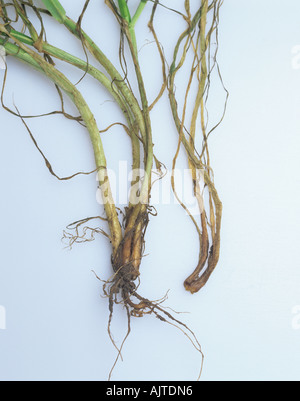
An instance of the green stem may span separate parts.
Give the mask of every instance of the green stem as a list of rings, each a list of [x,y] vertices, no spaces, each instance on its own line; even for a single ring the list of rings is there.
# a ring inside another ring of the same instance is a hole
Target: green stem
[[[136,12],[132,18],[131,23],[130,21],[130,26],[134,28],[145,7],[148,0],[141,0],[141,1],[136,11]]]
[[[134,95],[129,88],[121,75],[118,71],[110,61],[101,50],[89,36],[82,30],[78,31],[78,27],[76,23],[69,18],[65,18],[64,24],[70,32],[76,36],[79,40],[83,40],[88,50],[105,69],[118,89],[122,94],[133,114],[140,129],[141,135],[144,142],[146,138],[145,127],[141,110],[137,100]]]
[[[89,51],[104,68],[110,76],[112,81],[115,85],[124,99],[127,106],[128,113],[134,116],[135,123],[138,127],[139,131],[134,130],[132,134],[133,142],[133,155],[137,155],[139,152],[139,139],[137,135],[140,131],[142,141],[144,145],[146,141],[146,130],[142,114],[137,100],[126,84],[123,78],[111,62],[94,42],[76,23],[66,16],[66,12],[58,0],[43,0],[43,2],[54,18],[60,23],[65,25],[67,29],[83,43]],[[126,0],[122,0],[119,4],[125,18],[129,19],[130,14]],[[137,167],[140,163],[134,160],[133,165]]]
[[[59,71],[53,66],[44,60],[45,59],[19,42],[17,46],[10,43],[4,43],[4,39],[0,39],[0,43],[2,42],[6,50],[7,54],[11,55],[25,62],[41,72],[49,78],[68,95],[77,108],[88,130],[94,151],[96,166],[98,170],[99,180],[104,200],[105,211],[107,216],[111,234],[111,239],[113,247],[113,252],[115,254],[122,240],[122,232],[113,198],[107,173],[107,165],[104,151],[98,127],[94,117],[84,98],[74,85]],[[2,32],[9,33],[1,27]]]
[[[45,5],[52,15],[59,23],[64,24],[69,31],[76,36],[79,40],[84,41],[84,43],[90,52],[105,69],[122,94],[122,95],[128,104],[133,113],[136,120],[140,128],[142,139],[145,140],[145,128],[143,125],[143,120],[141,111],[137,100],[126,84],[123,78],[111,62],[89,36],[81,29],[79,29],[78,24],[66,16],[66,12],[58,0],[42,0]],[[121,12],[123,13],[125,19],[129,22],[131,21],[130,14],[126,0],[118,0]]]
[[[131,20],[130,12],[127,5],[126,0],[119,0],[119,5],[122,17],[127,23],[128,25],[132,44],[135,52],[135,55],[137,58],[138,54],[137,41],[135,29],[135,26],[143,11],[145,7],[148,0],[141,0],[140,4],[139,5],[133,18]],[[122,12],[120,2],[122,5],[122,9],[123,7],[127,9],[127,11],[123,11]]]
[[[119,7],[122,18],[125,19],[129,24],[131,21],[131,17],[130,13],[126,0],[118,0]]]
[[[136,75],[138,83],[140,95],[142,103],[143,111],[143,116],[145,124],[146,130],[146,146],[145,177],[142,185],[141,192],[141,202],[138,206],[138,209],[145,209],[149,203],[149,197],[151,189],[151,179],[154,155],[153,151],[152,132],[148,101],[144,83],[139,62],[137,53],[134,44],[132,40],[131,33],[129,27],[125,25],[125,34],[127,38],[131,52],[135,68]]]
[[[128,123],[130,136],[132,141],[132,169],[136,170],[140,168],[140,142],[138,136],[138,128],[133,115],[128,105],[119,92],[114,88],[110,79],[106,77],[107,76],[90,64],[64,51],[45,42],[42,42],[42,51],[47,54],[70,64],[78,68],[87,73],[94,78],[106,88],[106,89],[114,99],[119,106]],[[12,37],[27,45],[34,46],[34,41],[29,37],[21,33],[11,29],[10,33]]]
[[[25,13],[23,8],[20,6],[16,0],[13,0],[13,2],[15,9],[17,13],[21,18],[24,24],[27,28],[34,42],[38,42],[39,36],[36,31],[32,24],[27,17]]]
[[[41,48],[44,53],[68,63],[82,70],[90,75],[102,84],[113,97],[120,107],[124,115],[128,114],[129,110],[126,104],[123,99],[114,88],[110,79],[98,69],[79,58],[72,55],[71,54],[51,45],[46,42],[43,42]],[[18,41],[30,46],[34,46],[34,41],[29,37],[21,33],[11,29],[10,34],[11,36]]]
[[[63,22],[66,17],[66,11],[58,0],[42,0],[45,6],[51,14],[58,22],[63,23]]]

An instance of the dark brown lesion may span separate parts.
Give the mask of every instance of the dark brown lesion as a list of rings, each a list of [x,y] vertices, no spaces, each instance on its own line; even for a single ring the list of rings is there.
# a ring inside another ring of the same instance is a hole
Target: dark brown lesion
[[[201,217],[202,234],[200,238],[200,253],[199,262],[194,272],[185,280],[184,285],[187,291],[191,292],[193,294],[201,290],[205,286],[215,269],[219,261],[220,253],[221,237],[222,205],[214,184],[208,173],[204,173],[204,179],[209,192],[210,200],[210,221],[208,221],[206,211],[202,212]]]

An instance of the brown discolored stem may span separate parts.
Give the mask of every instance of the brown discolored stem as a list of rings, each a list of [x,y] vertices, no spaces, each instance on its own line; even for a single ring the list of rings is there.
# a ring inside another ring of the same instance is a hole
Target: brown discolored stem
[[[204,98],[210,82],[210,73],[208,69],[208,59],[210,55],[210,46],[212,35],[216,30],[218,22],[218,15],[221,1],[215,0],[209,5],[207,0],[201,0],[201,6],[192,19],[190,11],[190,2],[187,0],[185,4],[187,15],[185,19],[189,26],[180,36],[175,48],[172,64],[170,68],[168,89],[171,108],[176,127],[179,135],[179,144],[173,164],[173,169],[181,146],[185,149],[193,182],[194,194],[198,202],[200,213],[200,224],[198,224],[185,205],[181,204],[187,211],[196,227],[199,236],[200,248],[199,260],[196,269],[184,282],[185,289],[193,294],[199,291],[205,285],[218,264],[220,252],[220,239],[222,212],[222,205],[213,181],[208,148],[205,117],[205,103]],[[187,87],[182,117],[179,117],[178,104],[176,96],[175,81],[178,72],[188,61],[188,52],[192,50],[194,54],[189,82]],[[189,132],[185,127],[187,105],[193,82],[197,77],[197,93],[192,114],[191,123]],[[209,200],[208,212],[204,204],[204,194],[200,192],[199,178],[196,173],[199,169],[202,173],[206,192],[208,192]],[[196,149],[197,135],[197,122],[199,114],[201,119],[201,128],[203,139],[203,149],[199,154]],[[207,30],[208,12],[213,11],[211,27]],[[179,57],[180,48],[183,48],[181,56]],[[175,192],[174,181],[172,185]]]

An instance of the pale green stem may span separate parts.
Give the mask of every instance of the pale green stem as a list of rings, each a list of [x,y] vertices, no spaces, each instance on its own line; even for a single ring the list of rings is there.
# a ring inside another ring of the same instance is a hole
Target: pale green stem
[[[134,28],[144,9],[148,0],[141,0],[141,1],[136,11],[136,12],[132,18],[131,22],[130,23],[131,27],[133,27]]]
[[[132,160],[133,158],[132,167],[133,171],[140,169],[140,142],[138,136],[138,128],[131,111],[128,105],[122,96],[113,85],[109,78],[95,67],[80,59],[43,41],[42,45],[42,49],[44,53],[68,63],[80,69],[90,75],[103,85],[109,92],[119,106],[128,123],[130,136],[132,141]],[[12,37],[27,45],[34,46],[33,40],[29,37],[16,31],[12,30],[10,33]],[[133,182],[135,185],[136,181]]]
[[[19,42],[18,46],[2,41],[7,53],[29,64],[47,76],[61,89],[68,95],[77,108],[83,120],[90,135],[91,142],[93,147],[96,166],[99,171],[99,180],[101,188],[105,188],[102,193],[104,200],[105,211],[107,216],[111,234],[111,239],[113,247],[113,253],[116,252],[122,240],[122,232],[111,190],[107,173],[107,165],[103,147],[97,124],[93,115],[82,95],[72,83],[59,71],[53,66],[45,61],[42,57]],[[10,34],[1,27],[0,30],[8,35]]]

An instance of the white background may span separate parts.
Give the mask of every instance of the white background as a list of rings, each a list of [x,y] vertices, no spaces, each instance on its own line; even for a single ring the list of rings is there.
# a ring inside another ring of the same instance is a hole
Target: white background
[[[210,145],[216,184],[224,205],[221,258],[217,269],[206,287],[194,297],[185,292],[182,283],[196,265],[198,252],[197,234],[183,210],[177,205],[158,205],[158,217],[152,218],[147,233],[147,257],[143,260],[140,292],[148,298],[159,299],[170,289],[167,305],[178,311],[189,312],[180,316],[197,334],[205,355],[202,380],[300,380],[300,302],[299,211],[300,195],[298,174],[300,166],[300,66],[292,50],[300,44],[299,1],[290,0],[283,6],[280,0],[225,0],[221,13],[219,63],[230,98],[225,121],[211,138]],[[1,216],[0,305],[5,306],[7,330],[0,330],[0,380],[106,380],[117,353],[107,336],[108,304],[101,296],[101,284],[91,271],[106,279],[111,274],[109,245],[105,238],[98,237],[94,243],[76,246],[71,252],[63,248],[60,238],[66,225],[82,218],[99,214],[94,175],[60,183],[50,176],[20,120],[0,109]],[[113,376],[114,380],[196,380],[201,359],[186,338],[178,331],[152,317],[132,320],[132,332],[123,351],[124,361],[118,364]],[[85,130],[59,116],[27,121],[57,173],[62,176],[93,169],[92,150]],[[22,114],[37,114],[58,109],[58,100],[55,90],[45,79],[12,59],[8,59],[9,66],[5,100],[11,108],[15,102]],[[83,26],[116,63],[119,35],[114,19],[102,2],[92,1]],[[178,143],[166,97],[152,114],[155,150],[158,157],[169,169]],[[153,39],[146,28],[150,8],[138,24],[140,55],[149,95],[152,100],[160,87],[161,77],[154,45],[146,44]],[[87,77],[79,87],[89,100],[101,129],[120,118],[116,107],[92,79]],[[118,160],[130,158],[129,141],[121,130],[115,129],[102,136],[110,167],[116,168]],[[162,8],[157,25],[169,61],[176,41],[173,33],[183,29],[178,17]],[[83,57],[80,44],[54,23],[48,41]],[[119,345],[127,329],[125,312],[120,309],[114,315],[113,330]],[[63,4],[74,19],[80,14],[84,1],[64,0]],[[64,70],[75,83],[82,75],[66,67]],[[178,6],[182,1],[166,0],[164,4]],[[222,102],[216,97],[216,106]],[[184,157],[179,164],[185,166]]]

